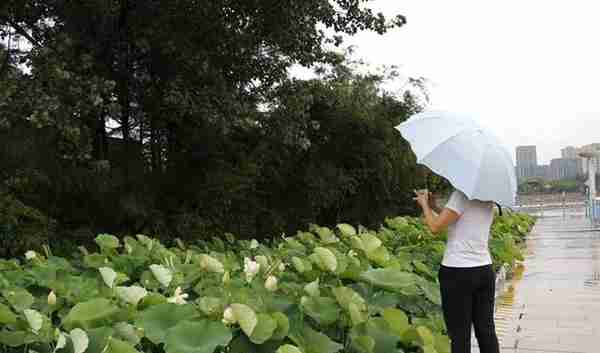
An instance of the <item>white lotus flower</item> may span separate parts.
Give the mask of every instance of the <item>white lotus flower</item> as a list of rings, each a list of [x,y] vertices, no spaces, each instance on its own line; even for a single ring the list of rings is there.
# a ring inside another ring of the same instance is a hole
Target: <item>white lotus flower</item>
[[[25,257],[27,260],[31,260],[36,258],[37,257],[37,253],[34,251],[30,250],[25,253]]]
[[[237,321],[234,314],[233,310],[231,307],[227,307],[224,312],[222,322],[226,325],[235,324]]]
[[[149,266],[150,269],[154,276],[164,287],[168,287],[172,279],[172,275],[171,271],[167,268],[161,265],[154,264]]]
[[[278,269],[280,269],[278,270],[282,272],[284,271],[286,267],[285,263],[281,262],[279,265]]]
[[[38,311],[29,309],[25,309],[24,312],[27,321],[29,325],[33,332],[37,334],[37,332],[41,329],[43,322],[43,317]]]
[[[113,288],[115,280],[116,280],[117,274],[112,268],[106,267],[102,267],[98,269],[105,283],[109,288]]]
[[[174,296],[167,299],[167,302],[176,304],[180,305],[185,304],[187,303],[185,299],[189,298],[187,293],[182,293],[181,287],[177,287],[175,291]]]
[[[47,301],[48,305],[52,306],[56,305],[57,300],[57,296],[55,295],[54,291],[51,291],[48,296],[47,299]]]
[[[73,349],[74,353],[84,353],[87,349],[89,344],[89,340],[88,336],[84,330],[77,328],[71,331],[70,332],[70,337],[72,341],[73,345]]]
[[[265,282],[265,288],[270,291],[273,292],[277,290],[278,288],[278,281],[276,277],[271,275],[270,277],[269,275]]]
[[[260,270],[260,264],[255,261],[253,261],[248,258],[244,258],[244,271],[246,275],[246,278],[247,282],[251,282],[256,275],[257,275]]]
[[[250,243],[250,249],[255,249],[259,247],[259,243],[256,239],[252,239]]]
[[[138,304],[140,300],[144,298],[148,293],[146,289],[142,287],[133,285],[135,286],[124,287],[118,286],[116,289],[117,294],[122,300],[126,302],[134,305],[134,306]]]
[[[220,273],[224,273],[224,267],[222,263],[218,260],[208,255],[204,254],[200,255],[200,267],[204,270],[209,272]]]

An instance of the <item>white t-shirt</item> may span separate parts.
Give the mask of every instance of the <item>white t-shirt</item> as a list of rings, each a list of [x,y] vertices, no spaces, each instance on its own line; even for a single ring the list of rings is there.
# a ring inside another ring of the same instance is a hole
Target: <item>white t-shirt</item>
[[[442,264],[447,267],[477,267],[491,264],[492,260],[489,252],[488,243],[490,229],[493,219],[493,211],[494,203],[468,199],[465,194],[455,189],[445,207],[458,213],[460,217],[456,222],[448,227],[448,238],[447,245]]]

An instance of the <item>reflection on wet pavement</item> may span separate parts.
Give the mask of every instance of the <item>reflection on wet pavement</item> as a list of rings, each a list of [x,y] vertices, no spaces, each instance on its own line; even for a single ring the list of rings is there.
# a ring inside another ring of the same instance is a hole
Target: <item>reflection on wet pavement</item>
[[[559,210],[546,212],[538,221],[527,240],[527,248],[523,264],[517,268],[513,277],[507,281],[505,293],[497,299],[496,325],[503,353],[595,353],[600,352],[600,341],[596,335],[600,334],[600,227],[592,225],[589,220],[584,217],[583,210],[563,212]],[[479,352],[474,341],[473,352]]]

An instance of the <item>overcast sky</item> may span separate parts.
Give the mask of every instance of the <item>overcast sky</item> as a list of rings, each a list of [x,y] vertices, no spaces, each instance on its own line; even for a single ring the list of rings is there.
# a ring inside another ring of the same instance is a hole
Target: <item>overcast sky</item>
[[[408,21],[407,25],[382,36],[369,33],[360,34],[347,40],[347,44],[357,45],[356,55],[372,64],[398,65],[402,73],[411,76],[423,76],[429,80],[432,108],[471,113],[484,125],[495,131],[510,148],[514,159],[514,146],[524,144],[538,145],[538,159],[542,164],[560,156],[560,149],[568,145],[578,146],[600,141],[600,48],[598,44],[600,1],[515,0],[493,1],[471,0],[374,0],[369,6],[387,15],[404,14]]]

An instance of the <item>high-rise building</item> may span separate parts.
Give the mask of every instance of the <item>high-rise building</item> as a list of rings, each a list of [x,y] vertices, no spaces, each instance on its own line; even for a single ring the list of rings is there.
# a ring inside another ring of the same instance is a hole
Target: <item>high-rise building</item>
[[[550,180],[556,180],[575,179],[578,173],[578,166],[577,159],[563,158],[557,158],[551,160],[550,167]]]
[[[536,146],[518,146],[516,149],[516,162],[517,166],[538,166],[537,159],[537,153]]]
[[[518,146],[516,149],[516,175],[519,180],[523,180],[529,178],[536,177],[538,173],[537,154],[536,146]]]

